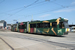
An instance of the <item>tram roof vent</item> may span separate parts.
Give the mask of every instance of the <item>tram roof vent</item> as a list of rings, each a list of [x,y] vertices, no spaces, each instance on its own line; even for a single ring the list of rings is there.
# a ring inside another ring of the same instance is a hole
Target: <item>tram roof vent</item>
[[[69,19],[65,18],[63,19],[67,20]]]

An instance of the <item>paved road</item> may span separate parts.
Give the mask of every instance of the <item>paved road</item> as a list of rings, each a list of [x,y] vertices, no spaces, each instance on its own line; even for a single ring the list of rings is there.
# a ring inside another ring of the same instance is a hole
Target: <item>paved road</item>
[[[47,43],[51,48],[51,46],[52,45],[55,45],[52,47],[57,46],[59,46],[57,49],[61,49],[59,47],[64,47],[65,48],[74,49],[75,47],[75,42],[74,37],[75,39],[75,33],[70,33],[67,35],[59,37],[55,36],[42,35],[32,34],[25,33],[11,32],[0,32],[0,37],[5,37],[4,40],[5,38],[10,39],[8,40],[13,39],[14,42],[15,37],[16,38],[21,39],[23,39],[27,40],[25,39],[36,41],[38,41],[35,43],[39,42],[37,43],[43,42],[41,43],[45,43],[46,46]],[[51,45],[50,45],[48,44],[51,44]],[[10,38],[8,38],[8,37],[9,37]],[[17,41],[16,40],[16,42],[17,42]],[[19,43],[19,42],[18,41],[18,43]],[[30,43],[30,42],[29,41],[29,43]],[[16,47],[16,46],[15,45],[15,47]],[[64,48],[62,48],[62,49],[63,49]],[[12,42],[12,43],[13,43],[13,42]],[[45,47],[45,46],[44,46],[44,47]]]

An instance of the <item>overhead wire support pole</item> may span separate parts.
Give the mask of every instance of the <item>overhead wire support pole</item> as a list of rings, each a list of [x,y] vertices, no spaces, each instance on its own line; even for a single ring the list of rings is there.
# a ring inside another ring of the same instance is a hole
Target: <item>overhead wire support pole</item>
[[[30,21],[33,21],[33,14],[32,16],[32,20]]]

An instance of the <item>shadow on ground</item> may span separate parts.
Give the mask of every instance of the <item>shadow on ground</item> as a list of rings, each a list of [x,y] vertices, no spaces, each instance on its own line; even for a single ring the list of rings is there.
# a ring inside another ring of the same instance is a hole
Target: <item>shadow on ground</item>
[[[56,35],[52,35],[46,34],[34,33],[24,33],[27,34],[31,34],[35,35],[46,36],[58,37],[66,37],[63,35],[58,36]]]

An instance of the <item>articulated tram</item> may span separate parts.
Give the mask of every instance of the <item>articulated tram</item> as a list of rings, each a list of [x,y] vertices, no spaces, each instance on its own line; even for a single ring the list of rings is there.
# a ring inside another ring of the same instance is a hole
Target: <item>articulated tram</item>
[[[12,26],[11,24],[11,31],[15,31],[16,33],[17,29],[17,24],[13,24]]]
[[[24,32],[27,33],[25,32],[32,33],[37,33],[42,34],[55,35],[64,35],[68,34],[69,30],[70,31],[68,23],[68,20],[63,18],[57,18],[59,19],[54,19],[41,21],[37,21],[25,22],[21,22],[18,26],[19,32]]]

